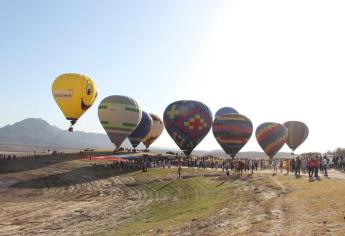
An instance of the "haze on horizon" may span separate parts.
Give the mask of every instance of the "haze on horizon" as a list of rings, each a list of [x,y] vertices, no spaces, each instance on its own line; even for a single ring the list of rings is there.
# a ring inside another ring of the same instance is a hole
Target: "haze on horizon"
[[[214,114],[220,107],[231,106],[252,120],[254,129],[263,122],[270,121],[282,123],[289,120],[301,120],[309,126],[310,132],[308,139],[296,152],[325,151],[344,146],[343,136],[345,132],[343,87],[345,56],[345,1],[339,1],[183,1],[101,1],[38,1],[4,0],[0,2],[0,64],[1,92],[0,107],[1,111],[0,126],[11,124],[29,117],[39,117],[60,128],[67,129],[68,124],[51,95],[51,86],[54,79],[62,73],[73,72],[89,75],[97,83],[99,95],[94,105],[77,123],[75,130],[105,133],[98,120],[97,108],[102,99],[110,95],[117,94],[130,96],[137,100],[143,110],[161,116],[170,103],[180,99],[198,100],[208,105]],[[221,149],[211,133],[197,146],[196,150]],[[177,147],[165,131],[162,136],[154,143],[153,147]],[[261,151],[254,134],[242,151]],[[285,145],[281,151],[290,151]]]

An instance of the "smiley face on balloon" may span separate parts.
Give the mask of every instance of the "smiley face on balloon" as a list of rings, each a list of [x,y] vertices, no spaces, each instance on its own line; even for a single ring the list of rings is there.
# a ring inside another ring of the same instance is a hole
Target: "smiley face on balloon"
[[[52,92],[54,99],[66,118],[66,119],[70,121],[71,125],[70,131],[74,131],[72,127],[77,121],[93,104],[97,96],[97,91],[96,86],[93,80],[89,77],[84,75],[78,74],[69,73],[61,75],[54,80],[52,87]]]

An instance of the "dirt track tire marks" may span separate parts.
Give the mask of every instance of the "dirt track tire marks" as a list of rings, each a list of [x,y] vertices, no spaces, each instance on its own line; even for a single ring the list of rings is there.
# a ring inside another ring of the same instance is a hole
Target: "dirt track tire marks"
[[[148,195],[145,189],[131,187],[135,182],[134,178],[114,176],[106,178],[98,178],[98,176],[91,175],[83,168],[80,172],[74,163],[63,162],[39,169],[32,170],[19,173],[10,173],[0,176],[0,180],[4,181],[8,179],[16,181],[8,185],[2,185],[0,189],[1,194],[0,199],[1,203],[0,218],[1,225],[0,230],[0,235],[70,235],[93,234],[112,229],[123,222],[129,219],[133,212],[140,212],[140,208],[147,204],[144,200]]]

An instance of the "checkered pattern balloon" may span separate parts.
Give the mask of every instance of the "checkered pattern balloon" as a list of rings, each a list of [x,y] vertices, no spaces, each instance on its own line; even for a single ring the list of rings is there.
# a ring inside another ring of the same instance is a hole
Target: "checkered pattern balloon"
[[[208,133],[211,127],[213,118],[212,114],[210,110],[206,105],[202,103],[197,101],[184,100],[182,101],[178,101],[171,104],[165,109],[163,117],[164,125],[167,131],[172,138],[179,147],[186,155],[190,155],[193,150],[203,139]]]

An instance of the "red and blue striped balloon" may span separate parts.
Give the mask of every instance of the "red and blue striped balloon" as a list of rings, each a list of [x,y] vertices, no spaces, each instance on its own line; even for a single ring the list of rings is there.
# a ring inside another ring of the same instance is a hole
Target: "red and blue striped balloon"
[[[271,158],[273,158],[278,151],[280,150],[287,140],[288,132],[287,128],[283,125],[276,123],[271,122],[267,122],[260,125],[256,130],[256,137],[259,144],[266,154]]]
[[[245,116],[238,114],[225,114],[217,116],[214,121],[212,127],[213,133],[216,139],[225,152],[234,158],[236,155],[249,140],[252,134],[253,130],[252,122]]]

